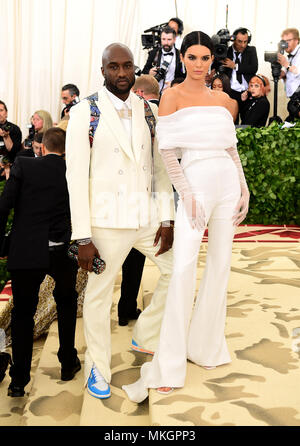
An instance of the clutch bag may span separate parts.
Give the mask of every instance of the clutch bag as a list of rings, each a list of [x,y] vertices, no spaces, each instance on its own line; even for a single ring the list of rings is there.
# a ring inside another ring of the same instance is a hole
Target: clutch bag
[[[99,275],[100,274],[105,270],[106,266],[106,264],[104,260],[100,258],[96,257],[95,257],[93,261],[93,271],[94,273]],[[72,243],[68,250],[68,256],[72,259],[78,261],[78,245],[75,241],[75,243]]]

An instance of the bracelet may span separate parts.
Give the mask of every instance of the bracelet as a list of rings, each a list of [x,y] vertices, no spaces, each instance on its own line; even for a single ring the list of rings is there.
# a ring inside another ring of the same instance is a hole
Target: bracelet
[[[91,242],[91,238],[84,238],[86,239],[81,239],[77,240],[77,241],[80,246],[89,244]]]

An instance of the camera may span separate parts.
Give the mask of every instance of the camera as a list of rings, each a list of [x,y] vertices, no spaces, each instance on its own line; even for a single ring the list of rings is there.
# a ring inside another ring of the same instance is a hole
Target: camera
[[[6,132],[10,132],[11,126],[7,121],[6,123],[2,124],[0,124],[0,128],[4,131]]]
[[[222,64],[221,62],[225,59],[227,58],[228,46],[228,45],[231,40],[231,36],[229,30],[225,28],[218,31],[216,35],[215,33],[211,38],[214,45],[214,52],[215,62],[217,65],[217,71],[221,72],[225,70],[225,68]]]
[[[154,77],[158,82],[159,82],[164,79],[165,79],[168,69],[168,68],[170,64],[166,61],[164,61],[161,67],[157,67],[157,71]]]
[[[278,52],[281,54],[284,54],[284,51],[288,48],[288,44],[286,41],[282,40],[278,43],[278,51],[269,51],[265,51],[264,56],[264,60],[267,62],[273,63],[277,63],[278,62],[277,60]]]
[[[160,24],[148,29],[143,32],[146,33],[141,35],[141,39],[143,47],[143,49],[147,49],[150,50],[156,48],[160,46],[161,36],[162,29],[168,24],[167,21],[166,23]],[[150,34],[145,34],[147,33],[152,33]]]
[[[289,117],[293,119],[299,118],[300,108],[300,85],[291,97],[289,103],[288,101],[287,109],[289,113]]]
[[[24,147],[29,148],[33,147],[32,146],[33,141],[35,133],[35,129],[33,125],[31,124],[27,125],[27,127],[29,129],[29,133],[28,137],[24,140]]]

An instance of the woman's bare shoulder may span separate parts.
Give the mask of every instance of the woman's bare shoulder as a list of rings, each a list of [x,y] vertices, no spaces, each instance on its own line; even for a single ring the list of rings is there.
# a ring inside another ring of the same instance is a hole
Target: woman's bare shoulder
[[[158,112],[159,116],[165,116],[175,112],[177,109],[177,100],[178,94],[176,90],[176,87],[172,88],[169,88],[164,91],[161,97],[159,106],[159,110]]]
[[[211,90],[214,95],[214,96],[218,103],[217,105],[222,106],[228,110],[232,115],[234,119],[236,119],[237,109],[237,101],[233,100],[228,94],[222,91],[215,91]]]

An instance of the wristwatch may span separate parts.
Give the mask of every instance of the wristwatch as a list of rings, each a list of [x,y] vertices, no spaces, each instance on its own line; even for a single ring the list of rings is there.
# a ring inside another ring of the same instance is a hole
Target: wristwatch
[[[291,65],[287,65],[289,66],[286,68],[287,73],[291,67]]]

